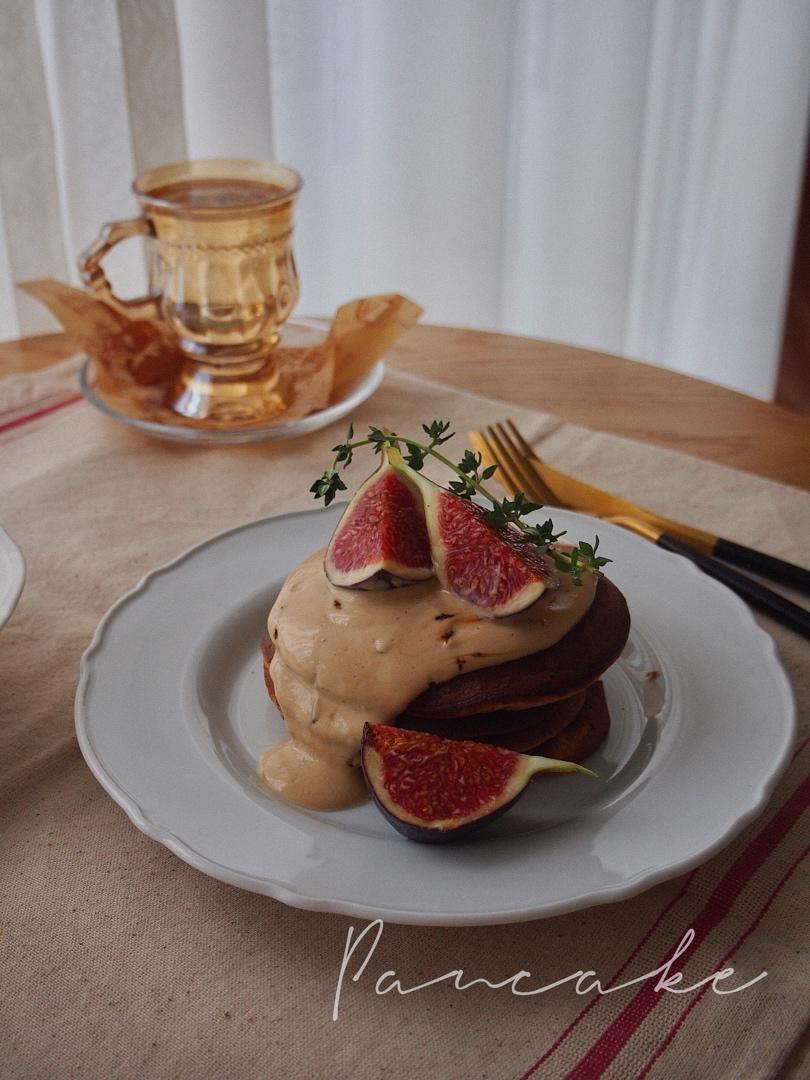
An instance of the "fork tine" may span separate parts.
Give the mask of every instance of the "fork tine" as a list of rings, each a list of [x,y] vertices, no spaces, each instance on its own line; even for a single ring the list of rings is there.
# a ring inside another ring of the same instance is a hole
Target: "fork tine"
[[[520,488],[506,461],[488,437],[483,432],[473,431],[469,433],[472,445],[482,453],[482,459],[485,467],[494,463],[498,468],[495,476],[509,495],[514,496]]]
[[[513,489],[513,494],[520,491],[525,493],[526,485],[525,479],[521,474],[519,466],[513,459],[493,426],[487,426],[485,435],[492,452],[498,461],[500,470],[508,476],[510,485]]]
[[[573,508],[571,503],[560,497],[554,489],[548,482],[543,472],[543,463],[534,449],[524,438],[512,420],[507,418],[506,423],[511,430],[513,438],[519,447],[526,460],[527,466],[537,478],[538,484],[544,490],[546,495],[544,502],[550,505],[565,508]]]
[[[509,455],[511,461],[518,464],[520,468],[520,475],[524,480],[526,493],[544,504],[553,505],[558,505],[558,501],[551,490],[545,483],[543,478],[535,468],[530,458],[523,454],[519,448],[515,445],[509,433],[503,425],[499,423],[495,425],[502,444]]]
[[[506,427],[511,433],[514,440],[524,455],[530,458],[537,456],[534,450],[527,442],[511,419],[507,418],[505,422]]]
[[[546,497],[545,492],[535,475],[522,459],[520,455],[515,453],[508,436],[504,437],[505,433],[499,430],[500,424],[493,427],[487,427],[487,434],[490,441],[497,450],[501,458],[507,465],[516,483],[517,488],[533,500],[544,502]]]

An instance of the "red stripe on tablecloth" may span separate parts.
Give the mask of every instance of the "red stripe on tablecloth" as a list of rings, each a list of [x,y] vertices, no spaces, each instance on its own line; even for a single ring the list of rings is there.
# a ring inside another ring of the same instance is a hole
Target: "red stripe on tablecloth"
[[[687,877],[680,891],[665,907],[607,985],[606,989],[616,984],[626,969],[674,905],[683,897],[698,870],[693,870]],[[545,1052],[533,1064],[527,1071],[520,1076],[518,1080],[528,1080],[537,1070],[559,1047],[568,1037],[595,1005],[602,999],[597,994],[581,1011]],[[792,761],[810,744],[810,735],[799,744],[793,755]]]
[[[55,392],[51,392],[28,402],[19,401],[7,404],[6,407],[0,410],[0,419],[11,414],[18,414],[27,409],[34,409],[42,402],[52,401],[56,395]]]
[[[699,943],[710,932],[719,925],[730,911],[741,889],[750,877],[756,872],[810,804],[810,775],[808,775],[775,815],[740,855],[723,877],[693,924],[696,939]],[[647,1016],[651,1013],[665,992],[656,992],[652,981],[644,984],[632,1000],[613,1021],[568,1074],[565,1080],[592,1080],[602,1074],[619,1054]],[[662,958],[658,966],[664,965],[676,950],[679,942],[675,942]]]
[[[0,425],[0,434],[17,427],[52,413],[76,402],[83,400],[83,395],[78,394],[49,406],[47,406],[28,414]]]
[[[730,958],[744,943],[757,927],[788,880],[804,859],[810,852],[809,844],[792,864],[772,892],[752,923],[714,969],[719,972]],[[707,984],[697,992],[668,1033],[648,1062],[637,1076],[636,1080],[643,1080],[649,1073],[656,1062],[666,1050],[696,1004],[709,989],[711,985]]]
[[[629,965],[643,947],[671,909],[684,895],[697,871],[693,870],[686,878],[680,890],[662,910],[646,933],[639,941],[635,947],[607,985],[608,987],[616,983]],[[590,1011],[599,1002],[600,998],[597,994],[587,1004],[555,1041],[533,1065],[521,1076],[518,1080],[528,1080],[537,1070],[557,1049],[568,1037]]]

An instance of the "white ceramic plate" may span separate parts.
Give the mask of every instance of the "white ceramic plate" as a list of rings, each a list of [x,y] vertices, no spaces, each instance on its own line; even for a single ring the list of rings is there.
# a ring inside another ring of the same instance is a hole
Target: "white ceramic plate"
[[[283,736],[283,725],[264,688],[259,646],[267,612],[286,575],[310,551],[328,541],[341,507],[255,522],[215,537],[149,575],[105,615],[83,660],[76,702],[77,731],[82,751],[95,776],[138,826],[193,866],[224,881],[304,908],[427,925],[480,924],[525,920],[625,898],[694,866],[721,848],[763,808],[792,748],[796,718],[792,692],[771,640],[737,597],[684,561],[617,527],[559,510],[553,517],[574,538],[591,539],[598,529],[604,551],[614,559],[609,574],[628,598],[634,628],[625,655],[604,677],[613,726],[605,747],[588,761],[601,778],[549,777],[531,787],[516,808],[470,842],[437,846],[411,843],[392,830],[372,805],[332,814],[303,811],[280,802],[265,790],[255,768],[261,749]]]
[[[6,623],[16,606],[24,584],[26,573],[24,560],[21,552],[4,530],[0,527],[0,629]]]
[[[146,420],[124,414],[104,397],[96,385],[92,362],[86,359],[80,371],[79,381],[81,393],[95,407],[107,416],[159,438],[174,441],[193,442],[199,445],[211,445],[292,439],[316,431],[346,416],[353,411],[379,388],[385,372],[385,361],[379,360],[364,374],[345,386],[339,398],[325,408],[288,423],[272,423],[259,427],[234,426],[221,429],[198,428],[185,424],[172,424]],[[288,324],[287,328],[306,341],[301,335],[315,335],[318,340],[323,337],[328,325],[321,320],[299,320]]]

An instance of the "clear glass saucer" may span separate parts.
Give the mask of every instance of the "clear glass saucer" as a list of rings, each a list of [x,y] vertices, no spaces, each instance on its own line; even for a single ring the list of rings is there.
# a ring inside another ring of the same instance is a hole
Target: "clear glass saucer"
[[[269,423],[262,426],[242,426],[235,424],[226,428],[194,427],[186,421],[175,424],[150,420],[125,414],[108,401],[100,392],[94,382],[92,360],[86,359],[82,365],[79,378],[80,389],[87,401],[107,416],[159,438],[174,441],[191,442],[201,445],[212,445],[261,441],[278,441],[298,437],[320,429],[348,415],[378,389],[384,376],[385,363],[380,359],[363,375],[346,386],[338,399],[325,408],[293,421]],[[297,320],[289,323],[288,328],[306,337],[316,332],[322,336],[327,329],[327,324],[315,321]]]

